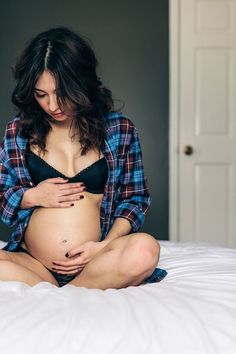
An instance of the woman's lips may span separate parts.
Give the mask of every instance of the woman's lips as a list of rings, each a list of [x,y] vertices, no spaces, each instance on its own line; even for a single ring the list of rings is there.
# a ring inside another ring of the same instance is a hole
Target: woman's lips
[[[63,116],[63,113],[61,112],[62,113],[52,114],[53,117],[59,117]]]

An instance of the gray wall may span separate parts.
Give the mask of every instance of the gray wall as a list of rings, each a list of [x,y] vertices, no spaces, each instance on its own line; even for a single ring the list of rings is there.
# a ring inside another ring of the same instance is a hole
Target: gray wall
[[[86,36],[90,41],[100,63],[99,73],[105,83],[113,92],[114,97],[125,102],[124,112],[137,126],[142,146],[145,171],[153,200],[152,205],[147,214],[143,230],[152,234],[159,239],[168,239],[168,76],[168,0],[150,0],[146,1],[134,0],[121,0],[117,1],[107,0],[64,0],[17,1],[9,0],[1,4],[0,25],[0,41],[1,45],[0,68],[1,85],[0,98],[0,134],[2,139],[4,127],[8,120],[12,119],[14,112],[10,99],[11,92],[14,84],[11,77],[10,67],[14,62],[16,56],[26,41],[38,33],[51,27],[59,25],[68,26]],[[6,240],[11,230],[0,224],[0,238]]]

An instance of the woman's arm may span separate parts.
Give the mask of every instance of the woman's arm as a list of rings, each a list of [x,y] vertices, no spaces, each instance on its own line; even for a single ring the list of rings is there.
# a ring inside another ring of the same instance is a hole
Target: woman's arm
[[[119,193],[117,197],[117,202],[114,215],[115,221],[107,236],[107,237],[111,234],[126,234],[132,232],[137,232],[143,224],[146,212],[151,203],[151,199],[144,174],[141,148],[137,130],[134,125],[130,125],[128,129],[132,129],[131,139],[126,152],[125,159],[118,187]],[[130,230],[127,222],[125,223],[127,220],[130,225]],[[126,219],[124,222],[122,219]]]
[[[126,235],[128,235],[132,229],[130,221],[124,218],[118,217],[117,217],[114,222],[111,229],[110,230],[106,237],[102,242],[104,245],[104,246],[110,242],[118,237]]]
[[[29,188],[31,189],[27,189],[24,193],[20,204],[20,208],[22,209],[26,209],[31,208],[37,206],[37,204],[35,196],[35,188]]]
[[[28,215],[28,211],[20,209],[20,205],[21,201],[24,194],[30,187],[24,187],[16,183],[15,179],[12,174],[11,169],[8,165],[3,158],[3,153],[1,150],[0,173],[0,211],[1,219],[6,225],[11,227],[18,223],[22,220]]]
[[[20,164],[20,152],[16,144],[16,137],[18,129],[18,117],[8,123],[5,129],[4,136],[1,142],[0,147],[0,215],[1,219],[7,226],[11,227],[15,225],[23,220],[28,216],[31,211],[30,209],[24,210],[20,210],[20,204],[23,196],[26,191],[32,187],[29,185],[23,185],[18,176],[24,175],[22,169],[23,168]]]
[[[104,239],[101,243],[105,246],[111,241],[118,237],[130,234],[138,231],[144,222],[145,215],[151,202],[151,199],[144,174],[141,148],[137,130],[130,120],[124,120],[122,126],[125,132],[121,131],[122,140],[119,147],[121,151],[125,150],[120,160],[123,160],[122,171],[119,176],[119,181],[116,186],[117,190],[116,207],[114,213],[112,226]]]
[[[14,170],[2,162],[1,161],[0,168],[1,166],[0,183],[0,214],[3,222],[9,226],[13,226],[26,217],[31,209],[38,206],[44,207],[67,208],[73,207],[73,202],[82,199],[82,193],[84,189],[80,182],[78,183],[67,183],[68,181],[60,177],[52,178],[47,179],[41,182],[35,187],[24,187],[18,184],[18,180],[12,176]]]

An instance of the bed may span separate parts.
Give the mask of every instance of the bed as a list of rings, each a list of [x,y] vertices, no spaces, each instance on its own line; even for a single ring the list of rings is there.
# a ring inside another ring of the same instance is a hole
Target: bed
[[[22,353],[27,354],[66,354],[179,354],[236,354],[236,250],[208,244],[198,243],[181,243],[166,241],[161,241],[161,254],[159,266],[169,271],[167,277],[159,283],[142,285],[138,287],[130,287],[118,290],[110,289],[104,291],[95,289],[77,288],[71,285],[59,288],[45,281],[32,287],[20,282],[8,282],[0,281],[0,354]],[[5,244],[0,240],[0,249]]]

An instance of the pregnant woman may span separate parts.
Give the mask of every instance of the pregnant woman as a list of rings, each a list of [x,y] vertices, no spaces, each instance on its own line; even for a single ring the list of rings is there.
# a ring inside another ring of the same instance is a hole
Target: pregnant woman
[[[66,27],[57,27],[39,34],[29,42],[19,57],[13,69],[16,86],[11,98],[18,111],[17,116],[7,124],[0,152],[0,211],[3,222],[14,229],[9,242],[0,253],[0,280],[17,280],[32,285],[46,281],[58,286],[68,284],[80,287],[105,289],[110,288],[120,288],[150,282],[160,281],[166,274],[164,270],[156,268],[159,258],[160,246],[153,236],[139,231],[150,203],[150,197],[144,176],[141,152],[137,131],[132,121],[114,109],[111,91],[103,86],[96,73],[97,61],[93,51],[85,39]]]

